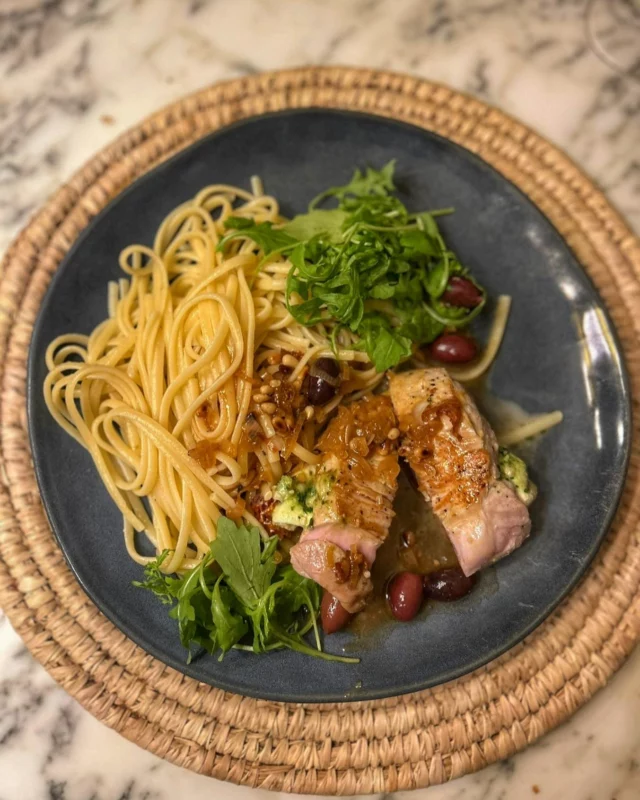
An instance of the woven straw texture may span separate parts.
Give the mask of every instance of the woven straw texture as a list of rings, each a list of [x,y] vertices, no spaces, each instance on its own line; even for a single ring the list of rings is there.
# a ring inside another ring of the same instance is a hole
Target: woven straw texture
[[[520,188],[538,205],[562,234],[599,289],[611,313],[623,345],[635,398],[640,397],[640,245],[606,199],[567,157],[524,126],[483,103],[429,82],[388,73],[340,68],[312,68],[260,75],[216,85],[178,102],[147,119],[97,155],[46,203],[5,255],[0,283],[0,603],[31,651],[57,681],[92,714],[139,745],[182,766],[215,777],[262,788],[303,793],[336,794],[390,792],[441,783],[510,756],[562,722],[604,685],[640,637],[640,503],[638,415],[636,408],[630,468],[622,503],[605,545],[581,585],[528,640],[488,666],[456,682],[421,693],[382,701],[327,705],[299,705],[264,702],[229,694],[187,678],[144,653],[99,613],[69,572],[45,518],[30,459],[25,410],[27,350],[44,290],[75,238],[117,193],[157,163],[211,131],[241,118],[279,109],[314,106],[361,110],[402,120],[438,132],[480,155]]]

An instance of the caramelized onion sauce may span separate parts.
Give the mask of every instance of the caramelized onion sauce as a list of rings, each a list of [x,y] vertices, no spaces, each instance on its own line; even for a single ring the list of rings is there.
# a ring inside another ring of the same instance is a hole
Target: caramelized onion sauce
[[[252,402],[237,446],[227,441],[203,439],[188,451],[189,456],[195,459],[203,469],[208,470],[215,466],[218,452],[241,459],[264,448],[265,442],[279,452],[285,462],[289,459],[304,427],[308,423],[310,441],[314,438],[313,423],[309,422],[304,412],[306,401],[301,390],[301,377],[292,383],[288,378],[289,368],[281,364],[274,364],[278,368],[272,373],[266,371],[251,379],[242,374],[235,384],[239,390],[239,381],[249,381],[253,388]],[[212,431],[218,423],[219,413],[216,404],[205,401],[196,412],[196,416],[203,421],[207,430]],[[255,480],[243,482],[246,489],[251,489],[265,481],[273,483],[273,476],[268,468],[264,469],[258,466],[255,472]],[[267,414],[276,433],[269,441],[258,419],[261,413]],[[224,390],[220,390],[220,395],[224,398]]]
[[[390,453],[396,448],[388,434],[397,426],[390,398],[381,394],[370,398],[365,402],[359,402],[349,406],[339,406],[337,415],[332,421],[318,443],[318,448],[322,454],[335,456],[342,462],[347,464],[354,479],[363,481],[380,480],[393,481],[398,473],[397,458]],[[368,460],[373,453],[384,457],[376,460],[375,472]],[[385,459],[384,454],[389,452],[389,457]]]

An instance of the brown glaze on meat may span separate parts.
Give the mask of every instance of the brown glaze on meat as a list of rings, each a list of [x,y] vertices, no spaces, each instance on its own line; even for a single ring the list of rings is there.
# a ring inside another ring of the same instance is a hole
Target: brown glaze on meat
[[[423,411],[419,422],[411,421],[404,435],[400,454],[410,457],[412,465],[418,465],[422,478],[432,500],[434,510],[450,513],[466,508],[479,499],[493,477],[494,469],[490,452],[478,436],[477,445],[469,434],[464,441],[460,430],[465,417],[460,397],[454,396],[435,405],[428,405]]]
[[[395,495],[399,470],[396,442],[388,437],[397,424],[390,400],[385,395],[360,401],[352,406],[340,408],[337,416],[330,424],[317,445],[324,456],[320,471],[336,477],[331,493],[317,513],[315,519],[316,525],[332,521],[340,521],[352,526],[365,529],[385,539],[394,514],[392,506]]]
[[[396,419],[389,397],[377,396],[364,399],[347,407],[341,407],[317,445],[324,458],[316,474],[317,486],[325,479],[330,480],[330,488],[314,511],[314,528],[303,533],[298,544],[291,549],[291,561],[296,571],[316,581],[338,599],[347,610],[353,613],[362,609],[372,589],[370,568],[374,561],[377,549],[384,542],[394,515],[393,502],[397,488],[398,466]]]
[[[479,499],[491,481],[498,477],[495,457],[497,446],[494,435],[482,418],[467,394],[456,386],[444,369],[430,369],[404,373],[391,378],[390,391],[402,434],[401,455],[406,458],[417,477],[420,488],[428,496],[434,511],[440,516],[449,516],[461,512]]]

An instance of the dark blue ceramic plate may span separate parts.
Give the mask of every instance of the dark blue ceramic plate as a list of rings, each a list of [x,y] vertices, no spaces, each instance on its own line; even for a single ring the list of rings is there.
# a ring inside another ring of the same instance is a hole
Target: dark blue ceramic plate
[[[629,392],[616,337],[598,294],[557,231],[519,190],[469,151],[424,130],[373,116],[322,110],[303,110],[250,119],[211,135],[149,173],[116,198],[86,229],[60,267],[44,300],[31,345],[29,368],[29,421],[33,454],[42,497],[55,533],[73,571],[96,605],[127,635],[155,657],[197,679],[236,693],[276,700],[318,702],[377,698],[415,691],[456,678],[493,659],[529,634],[576,584],[596,552],[608,528],[623,485],[629,445]],[[222,661],[204,655],[187,666],[174,623],[155,597],[132,586],[141,569],[126,556],[118,513],[99,480],[88,455],[50,419],[42,397],[45,346],[56,336],[67,331],[89,332],[106,314],[106,281],[118,277],[118,252],[132,241],[150,244],[162,217],[207,184],[217,182],[248,186],[250,175],[258,174],[289,216],[304,210],[309,199],[328,186],[345,183],[355,166],[379,166],[396,157],[398,183],[409,209],[455,206],[456,214],[441,221],[448,242],[493,296],[503,292],[513,296],[513,311],[504,343],[490,378],[492,392],[535,413],[561,408],[566,420],[540,440],[530,463],[541,493],[533,509],[533,535],[517,552],[483,573],[474,592],[462,601],[431,607],[412,623],[389,625],[373,642],[360,644],[347,632],[329,638],[326,648],[337,653],[346,647],[362,657],[359,666],[328,663],[285,651],[262,656],[233,651]]]

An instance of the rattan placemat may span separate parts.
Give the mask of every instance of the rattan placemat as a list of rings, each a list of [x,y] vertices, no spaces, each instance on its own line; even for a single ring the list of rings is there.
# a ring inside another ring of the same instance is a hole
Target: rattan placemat
[[[512,755],[564,720],[606,683],[640,637],[640,504],[638,415],[636,410],[629,474],[621,506],[605,544],[582,584],[526,642],[486,667],[454,683],[412,695],[380,701],[329,705],[299,705],[262,702],[222,692],[175,672],[139,649],[98,612],[69,571],[44,516],[30,458],[25,409],[27,352],[34,321],[50,277],[81,230],[123,188],[160,161],[209,132],[238,119],[277,109],[314,106],[362,110],[406,121],[435,131],[473,150],[528,194],[561,232],[603,295],[622,340],[635,398],[640,397],[640,244],[605,198],[568,158],[526,127],[485,104],[439,85],[400,75],[347,68],[310,68],[260,75],[213,86],[176,103],[145,120],[92,159],[46,203],[6,253],[0,283],[0,490],[0,603],[29,648],[51,675],[93,715],[141,746],[184,767],[238,783],[285,791],[330,794],[389,792],[443,782]]]

